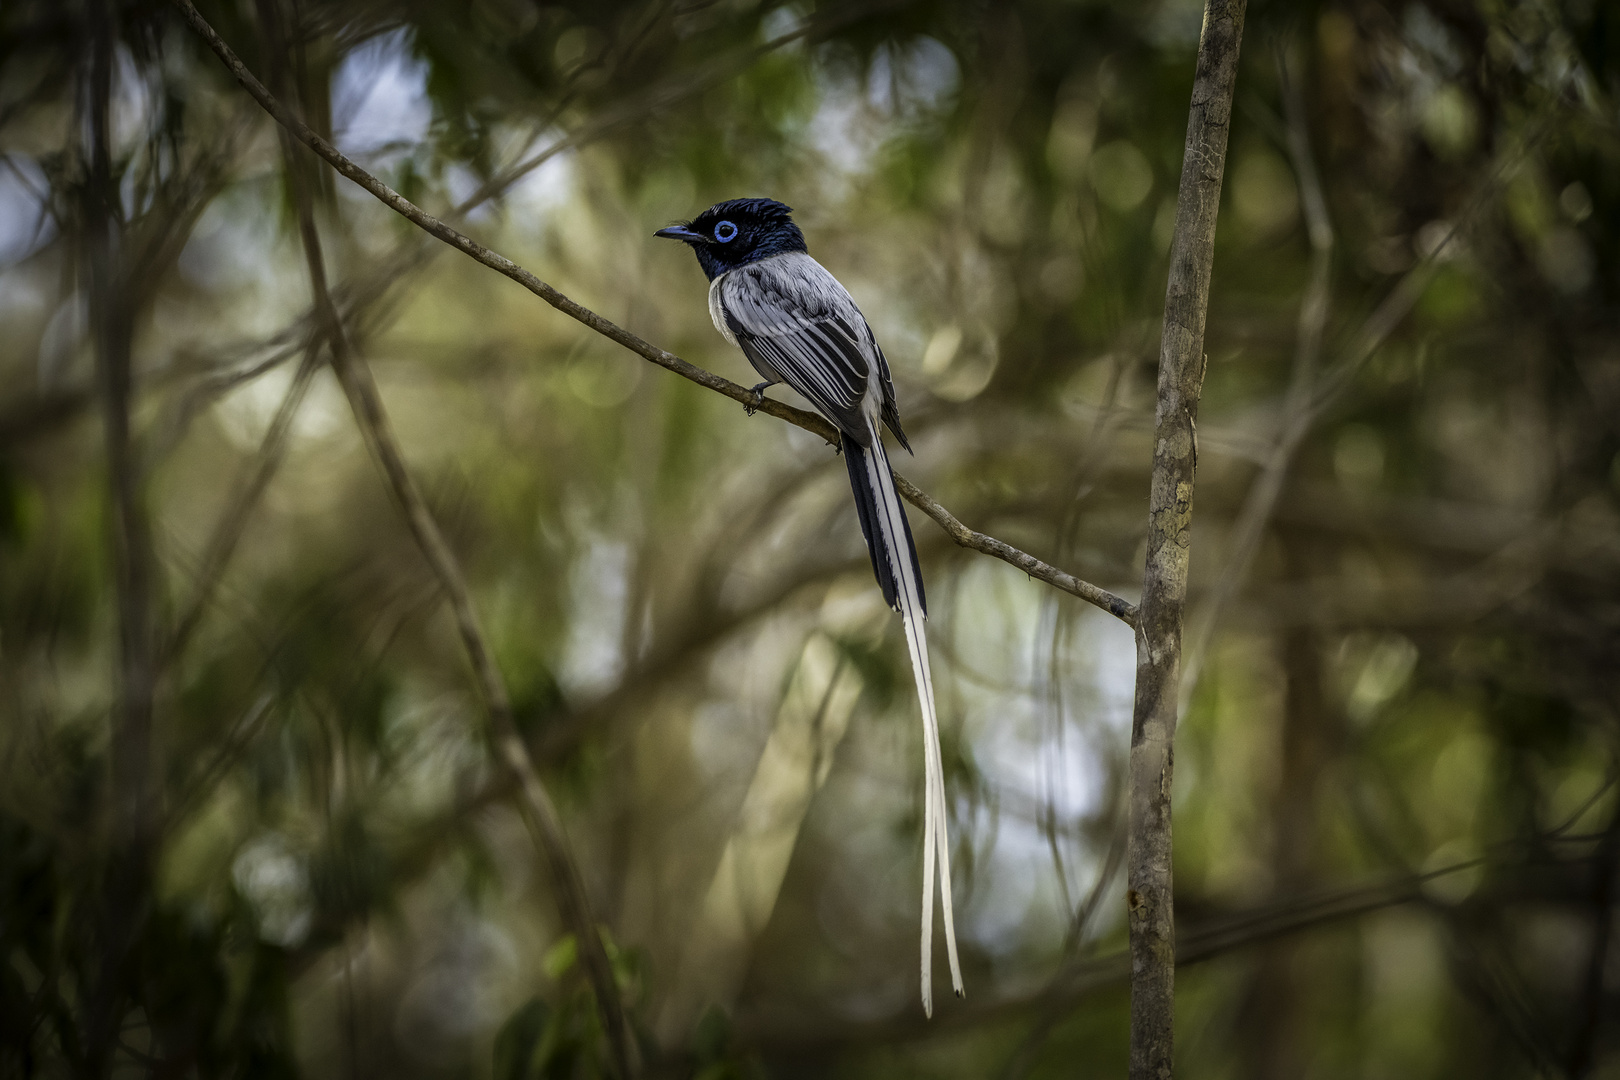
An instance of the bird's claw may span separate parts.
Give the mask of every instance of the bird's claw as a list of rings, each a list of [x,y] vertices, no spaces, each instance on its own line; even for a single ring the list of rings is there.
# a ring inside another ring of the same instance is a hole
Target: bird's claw
[[[767,382],[763,382],[752,388],[752,401],[745,404],[745,411],[748,416],[752,416],[761,406],[763,402],[765,389],[771,384]]]

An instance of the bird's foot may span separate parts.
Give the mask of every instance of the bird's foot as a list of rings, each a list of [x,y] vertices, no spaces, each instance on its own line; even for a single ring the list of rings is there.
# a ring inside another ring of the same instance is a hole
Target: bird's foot
[[[752,388],[752,398],[751,403],[745,404],[745,413],[751,417],[760,407],[764,399],[764,391],[772,384],[767,381],[758,384]]]

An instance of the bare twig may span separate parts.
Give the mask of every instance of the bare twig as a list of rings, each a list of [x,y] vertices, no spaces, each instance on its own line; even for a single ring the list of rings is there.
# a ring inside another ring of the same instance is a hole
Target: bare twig
[[[188,0],[173,0],[174,4],[242,86],[282,126],[345,177],[432,236],[520,284],[553,307],[645,359],[743,405],[755,406],[751,391],[652,344],[571,299],[518,264],[489,249],[426,212],[352,161],[300,120],[263,86]],[[1135,611],[1126,601],[1054,569],[1021,551],[960,526],[961,532],[954,531],[926,505],[916,501],[922,493],[896,475],[901,492],[948,530],[958,543],[1006,561],[1130,623]],[[821,436],[831,445],[838,445],[837,431],[821,416],[766,398],[756,409]]]
[[[288,434],[318,366],[320,340],[314,339],[308,344],[305,355],[267,430],[251,464],[244,471],[245,479],[233,488],[233,496],[208,541],[194,580],[192,595],[167,642],[160,660],[165,665],[183,652],[190,637],[199,624],[215,587],[232,557],[252,512],[283,459]]]
[[[897,489],[905,498],[943,528],[958,545],[993,556],[1024,571],[1029,575],[1105,610],[1130,625],[1136,625],[1137,611],[1127,600],[1097,586],[1077,578],[1001,541],[967,527],[936,501],[905,478],[895,473]]]
[[[595,994],[617,1074],[626,1080],[640,1072],[613,970],[594,919],[586,890],[555,805],[536,771],[515,722],[507,689],[488,647],[460,564],[436,523],[407,468],[368,365],[353,353],[327,284],[309,184],[292,141],[284,132],[282,141],[287,174],[294,193],[314,305],[323,320],[333,364],[366,443],[379,464],[415,540],[450,601],[455,620],[487,710],[494,749],[518,782],[523,816],[553,879],[560,917],[574,935],[583,968]],[[262,0],[265,11],[274,16],[274,0]]]
[[[234,724],[221,745],[193,780],[187,784],[165,809],[165,820],[170,823],[183,821],[193,808],[210,794],[220,779],[260,731],[263,720],[271,714],[275,699],[271,693],[263,692],[254,701],[239,720]]]
[[[1196,468],[1196,418],[1205,367],[1203,344],[1217,220],[1246,0],[1206,0],[1171,250],[1159,369],[1145,574],[1136,631],[1137,669],[1131,742],[1127,904],[1131,965],[1130,1077],[1134,1080],[1167,1080],[1172,1074],[1175,957],[1170,799],[1184,612],[1190,555],[1193,490]]]

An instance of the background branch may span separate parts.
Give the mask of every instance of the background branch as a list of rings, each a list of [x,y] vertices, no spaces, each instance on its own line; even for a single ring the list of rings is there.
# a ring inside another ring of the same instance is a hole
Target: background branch
[[[192,585],[192,594],[165,645],[160,667],[171,663],[182,653],[200,623],[215,589],[228,566],[253,512],[283,459],[288,435],[312,380],[319,367],[319,353],[324,340],[318,336],[310,340],[292,382],[288,387],[252,460],[242,471],[242,479],[233,486],[229,503],[206,542]]]
[[[143,494],[144,479],[132,418],[134,306],[129,294],[132,265],[112,158],[112,119],[116,19],[111,3],[89,4],[79,29],[90,39],[90,61],[81,94],[83,145],[83,268],[101,409],[110,530],[109,543],[116,603],[118,655],[115,704],[110,716],[109,780],[101,842],[107,854],[108,885],[90,900],[100,948],[99,969],[88,992],[82,1066],[88,1075],[101,1076],[116,1052],[127,1000],[126,969],[146,913],[143,899],[150,879],[153,837],[150,785],[154,682],[151,539]]]

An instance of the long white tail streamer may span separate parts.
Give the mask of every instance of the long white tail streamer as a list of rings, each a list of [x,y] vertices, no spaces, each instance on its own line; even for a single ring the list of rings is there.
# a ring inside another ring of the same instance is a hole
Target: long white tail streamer
[[[866,455],[867,475],[879,512],[876,532],[881,535],[897,584],[897,599],[905,630],[923,720],[925,753],[924,844],[921,936],[921,996],[926,1015],[932,1016],[932,958],[933,904],[936,864],[952,985],[957,997],[964,994],[955,936],[946,809],[938,723],[924,627],[925,616],[903,513],[880,437],[874,425],[871,434],[871,446]]]

